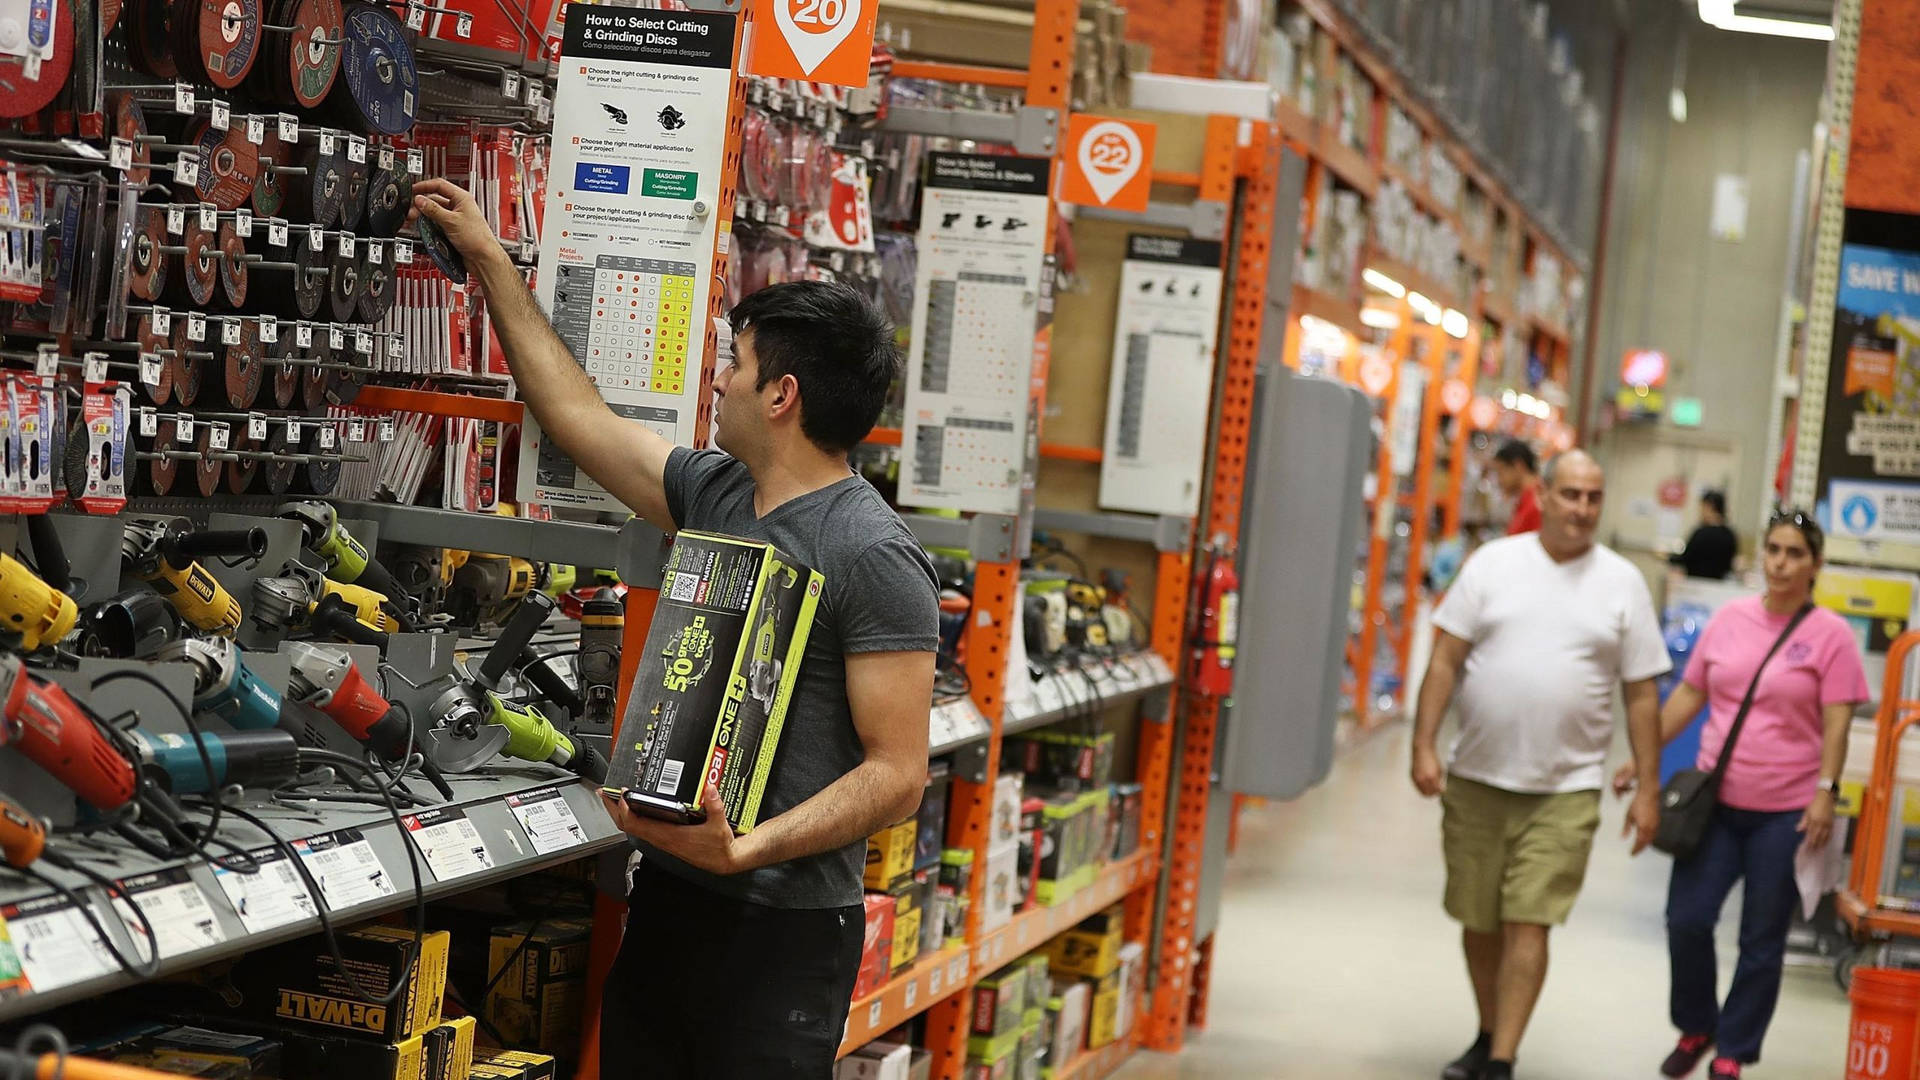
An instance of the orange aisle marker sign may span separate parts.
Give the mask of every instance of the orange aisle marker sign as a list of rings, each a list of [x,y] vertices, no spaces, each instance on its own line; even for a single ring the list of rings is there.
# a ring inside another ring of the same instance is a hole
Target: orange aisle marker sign
[[[1473,391],[1470,385],[1462,379],[1454,378],[1443,383],[1440,391],[1442,408],[1450,415],[1457,415],[1471,403],[1473,396]]]
[[[1475,429],[1485,431],[1493,430],[1499,416],[1499,409],[1494,399],[1484,396],[1476,396],[1471,403],[1468,414],[1470,422]]]
[[[746,68],[749,74],[860,87],[867,87],[879,0],[753,0],[751,28],[752,36]]]
[[[1071,203],[1128,211],[1144,211],[1148,205],[1157,128],[1154,124],[1076,113],[1070,118],[1062,199]]]

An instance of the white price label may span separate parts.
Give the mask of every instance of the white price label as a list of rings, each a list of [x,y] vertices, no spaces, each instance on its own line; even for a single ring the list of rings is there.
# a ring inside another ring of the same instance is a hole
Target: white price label
[[[337,251],[340,256],[351,258],[354,253],[355,245],[355,237],[349,233],[343,232],[339,234],[337,245]]]
[[[212,450],[221,451],[229,449],[231,436],[229,424],[223,422],[214,422],[209,429],[209,445]]]
[[[249,115],[246,119],[246,137],[251,144],[258,146],[264,143],[266,122],[265,117],[258,115]]]
[[[586,843],[588,839],[579,821],[559,788],[541,788],[533,791],[506,796],[506,801],[513,815],[526,833],[536,853],[542,855]]]
[[[261,316],[259,322],[258,337],[264,344],[274,344],[278,342],[278,331],[279,327],[278,320],[272,316]]]
[[[530,78],[525,81],[523,98],[526,105],[531,106],[535,105],[541,97],[541,85],[536,79]]]
[[[347,422],[347,438],[349,442],[365,442],[365,425],[363,420],[354,417]]]
[[[107,974],[118,969],[99,937],[78,907],[61,897],[45,897],[5,907],[5,921],[23,969],[34,991],[43,992]]]
[[[224,319],[221,322],[221,331],[220,335],[222,344],[228,346],[238,345],[242,338],[242,325],[238,320]]]
[[[918,979],[913,979],[908,982],[904,989],[903,998],[904,1007],[909,1010],[913,1009],[917,1002],[919,985]]]
[[[309,871],[320,885],[322,896],[330,909],[339,910],[393,895],[398,889],[369,844],[357,829],[345,829],[335,832],[293,841],[293,845]]]
[[[323,226],[318,224],[308,226],[308,241],[310,250],[317,251],[324,251],[325,241],[325,231]]]
[[[297,142],[300,134],[300,128],[298,119],[295,115],[287,113],[279,113],[276,118],[279,139],[288,142]]]
[[[551,104],[543,97],[534,107],[535,123],[544,125],[551,121]]]
[[[43,61],[37,53],[30,53],[22,59],[23,75],[24,79],[29,82],[36,82],[40,80]]]
[[[323,128],[318,133],[318,147],[320,155],[332,155],[335,151],[335,137],[331,131]]]
[[[378,439],[382,442],[393,442],[396,432],[396,425],[390,416],[380,418],[378,425]]]
[[[167,208],[167,231],[173,235],[183,235],[185,227],[186,219],[185,207],[174,205]]]
[[[157,433],[158,417],[153,409],[143,406],[139,411],[138,427],[140,435],[151,437]],[[155,379],[157,383],[157,372]]]
[[[102,352],[89,352],[83,356],[83,380],[87,383],[96,384],[105,382],[107,378],[107,355]]]
[[[187,316],[187,335],[190,341],[203,343],[206,339],[206,316],[198,312],[189,312]]]
[[[197,214],[199,227],[206,231],[215,231],[218,227],[218,210],[213,204],[204,202],[198,205]]]
[[[393,260],[396,265],[410,265],[413,257],[413,247],[412,242],[404,239],[395,239],[394,244],[394,256]]]
[[[36,352],[35,369],[37,374],[43,377],[52,377],[58,374],[59,355],[57,346],[50,344],[44,344],[37,347]]]
[[[251,238],[253,234],[254,222],[252,212],[244,208],[235,210],[235,233],[242,238]]]
[[[397,167],[397,156],[395,150],[390,146],[383,146],[379,148],[377,160],[379,168],[391,172]]]
[[[331,325],[327,327],[329,348],[336,351],[342,349],[345,344],[345,338],[344,329],[339,326]]]
[[[518,73],[510,70],[502,72],[501,92],[506,98],[518,98],[521,90],[521,79]]]
[[[132,166],[133,158],[133,147],[130,140],[119,137],[115,137],[110,140],[109,155],[110,166],[115,169],[126,170]]]
[[[231,119],[230,106],[225,102],[215,99],[210,99],[209,103],[210,113],[210,126],[215,130],[223,132],[229,131],[231,127]]]
[[[167,308],[159,306],[154,306],[150,314],[152,332],[157,336],[164,337],[171,333],[171,314]]]
[[[321,450],[334,450],[337,439],[335,428],[328,423],[318,428],[318,443]]]
[[[184,114],[192,114],[196,107],[196,100],[194,88],[190,85],[182,82],[174,84],[174,111]]]
[[[186,186],[192,186],[197,185],[199,169],[198,155],[197,151],[183,154],[176,159],[175,172],[176,183]]]
[[[868,1009],[867,1020],[867,1029],[871,1032],[879,1028],[883,1015],[884,997],[873,1000]]]
[[[314,328],[309,324],[301,323],[296,325],[295,343],[298,348],[305,349],[311,347]]]
[[[367,260],[371,265],[378,265],[384,262],[384,244],[376,240],[369,239],[368,243]]]
[[[289,224],[285,221],[275,219],[269,221],[268,230],[268,241],[271,245],[283,248],[289,244]]]
[[[407,171],[410,175],[418,176],[424,174],[424,155],[421,149],[416,148],[406,151]]]
[[[298,446],[303,430],[301,424],[296,418],[288,417],[285,424],[287,436],[289,443]]]
[[[398,359],[404,356],[405,352],[403,344],[398,336],[389,336],[387,340],[386,354],[391,358]]]
[[[124,896],[116,896],[113,901],[114,908],[133,943],[135,957],[149,957],[155,948],[162,959],[176,957],[224,943],[227,938],[206,895],[183,867],[120,882]],[[145,928],[150,925],[155,936],[151,942],[146,940]],[[137,905],[145,923],[136,915],[132,905]]]
[[[248,419],[248,436],[250,440],[263,441],[267,438],[267,420],[263,415],[251,414]]]
[[[409,29],[418,32],[424,28],[426,12],[424,5],[420,0],[408,0],[406,7],[406,24]]]
[[[463,40],[471,37],[473,18],[471,14],[466,12],[460,12],[457,17],[456,26],[456,35]]]
[[[364,355],[371,355],[373,348],[373,340],[370,333],[356,329],[354,343],[355,351]]]
[[[938,996],[945,983],[945,968],[936,964],[928,974],[928,986],[930,995]],[[932,917],[930,912],[927,917]]]
[[[192,441],[195,428],[195,420],[192,415],[182,413],[175,417],[175,432],[176,442],[188,443]]]
[[[412,841],[431,869],[436,879],[443,882],[494,868],[495,861],[478,831],[462,809],[455,807],[440,807],[405,816],[402,820]]]
[[[349,161],[356,164],[364,164],[367,160],[368,143],[366,137],[355,135],[348,135],[347,157]]]
[[[139,374],[141,382],[145,385],[151,387],[158,387],[161,379],[162,365],[161,358],[157,355],[149,353],[141,353],[139,357]],[[152,434],[144,431],[143,434]]]
[[[307,887],[292,862],[278,849],[264,848],[250,853],[260,872],[251,874],[237,872],[228,865],[232,860],[211,864],[215,877],[248,933],[260,933],[287,924],[317,917],[317,910]]]

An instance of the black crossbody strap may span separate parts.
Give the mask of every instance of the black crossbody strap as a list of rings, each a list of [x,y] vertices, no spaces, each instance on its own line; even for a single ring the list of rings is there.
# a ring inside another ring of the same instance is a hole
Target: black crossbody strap
[[[1735,745],[1743,728],[1755,696],[1760,679],[1768,663],[1814,608],[1814,604],[1809,602],[1797,611],[1772,645],[1756,670],[1733,722],[1712,773],[1714,785],[1716,789],[1731,760]]]

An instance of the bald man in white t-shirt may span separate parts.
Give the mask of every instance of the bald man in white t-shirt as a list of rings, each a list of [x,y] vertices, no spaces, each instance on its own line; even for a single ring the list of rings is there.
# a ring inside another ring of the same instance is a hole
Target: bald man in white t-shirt
[[[1442,797],[1447,910],[1459,923],[1480,1020],[1479,1037],[1464,1055],[1443,1069],[1443,1080],[1511,1080],[1517,1049],[1546,976],[1549,929],[1564,922],[1578,897],[1599,818],[1605,759],[1614,731],[1613,691],[1622,685],[1639,787],[1626,824],[1636,853],[1650,842],[1658,822],[1659,703],[1654,680],[1671,666],[1643,577],[1627,560],[1593,540],[1605,489],[1602,468],[1586,453],[1573,450],[1551,461],[1540,477],[1541,529],[1488,542],[1471,556],[1435,614],[1436,641],[1417,705],[1411,778],[1422,794]],[[1450,699],[1456,702],[1460,731],[1444,770],[1436,739]]]

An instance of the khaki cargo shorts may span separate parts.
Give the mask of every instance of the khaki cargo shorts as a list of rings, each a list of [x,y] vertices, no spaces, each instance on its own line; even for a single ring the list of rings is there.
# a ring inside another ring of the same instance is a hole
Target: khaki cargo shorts
[[[1446,911],[1469,930],[1493,934],[1504,922],[1551,926],[1565,923],[1582,886],[1600,813],[1601,794],[1598,790],[1542,795],[1511,792],[1455,776],[1448,776],[1443,795],[1443,845],[1448,875],[1444,901]]]

